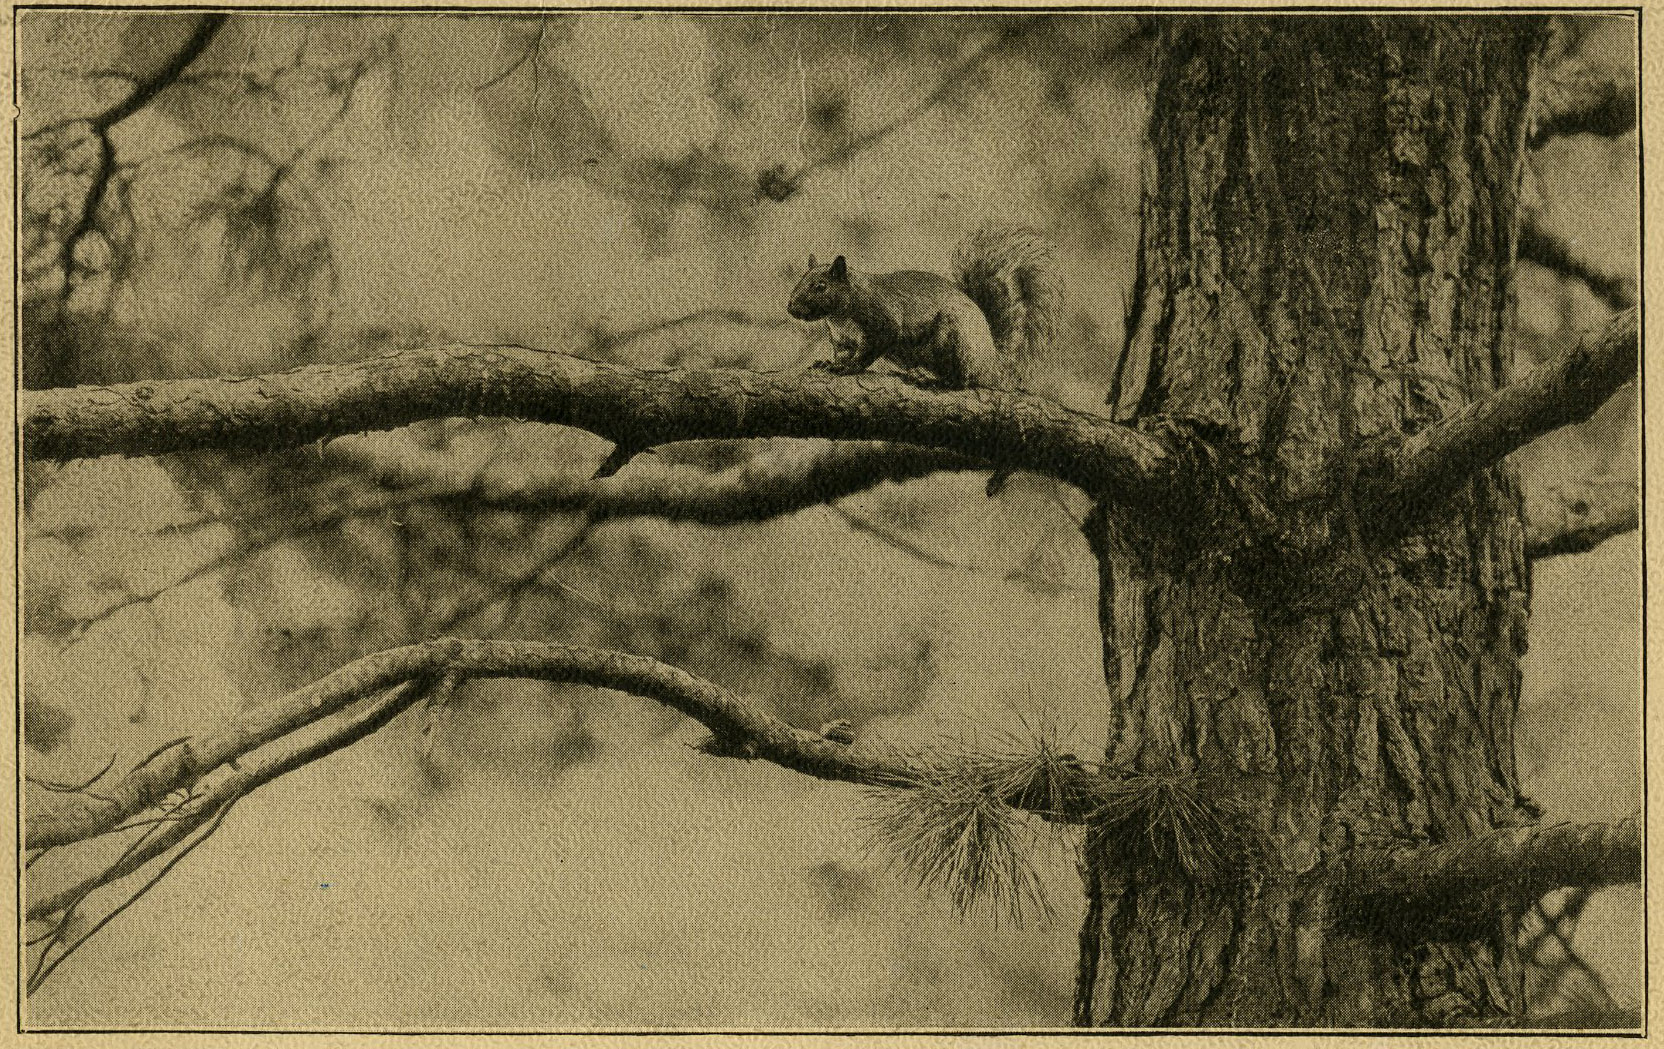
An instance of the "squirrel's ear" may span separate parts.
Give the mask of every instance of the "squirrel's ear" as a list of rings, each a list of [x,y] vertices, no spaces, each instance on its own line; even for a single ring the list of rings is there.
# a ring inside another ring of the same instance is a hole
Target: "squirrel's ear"
[[[813,270],[816,266],[816,260],[814,255],[810,253],[808,260],[808,269]]]
[[[831,265],[829,273],[834,278],[841,279],[847,276],[847,270],[845,257],[839,254]]]

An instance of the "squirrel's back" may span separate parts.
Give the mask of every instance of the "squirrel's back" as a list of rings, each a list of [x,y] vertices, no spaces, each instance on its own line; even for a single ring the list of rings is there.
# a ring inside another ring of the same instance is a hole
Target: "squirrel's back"
[[[905,367],[924,367],[939,376],[952,377],[972,385],[1002,387],[1007,385],[1006,371],[993,339],[988,316],[963,289],[943,276],[926,271],[908,270],[864,275],[860,280],[866,286],[855,301],[880,304],[883,315],[864,318],[870,332],[883,324],[893,324],[890,356]],[[944,322],[953,334],[946,345],[938,339]]]

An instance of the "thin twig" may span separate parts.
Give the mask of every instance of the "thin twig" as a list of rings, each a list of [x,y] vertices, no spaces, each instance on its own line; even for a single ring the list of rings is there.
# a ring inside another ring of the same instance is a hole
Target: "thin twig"
[[[392,689],[354,711],[347,712],[317,738],[270,755],[213,785],[194,811],[155,820],[151,828],[110,865],[47,898],[29,903],[25,914],[32,921],[71,907],[95,889],[130,875],[183,840],[213,812],[224,810],[248,793],[290,771],[358,741],[385,726],[423,692],[423,681],[411,681]],[[161,830],[153,839],[149,834]]]
[[[185,845],[162,865],[160,869],[135,892],[109,912],[78,939],[63,950],[51,963],[36,969],[29,982],[27,992],[31,994],[69,957],[81,946],[152,889],[182,860],[217,831],[229,811],[230,805],[220,809],[200,835]],[[46,951],[42,952],[42,962],[46,956]]]
[[[79,784],[70,784],[57,782],[25,774],[25,781],[49,791],[60,793],[80,793],[84,792],[112,769],[117,757],[117,752],[113,752],[103,767]]]
[[[945,76],[930,92],[889,120],[849,139],[839,147],[789,172],[772,174],[764,188],[764,195],[777,201],[784,201],[794,194],[808,177],[820,170],[843,165],[860,153],[886,139],[941,103],[978,72],[987,60],[1035,30],[1041,19],[1029,19],[1003,28]]]

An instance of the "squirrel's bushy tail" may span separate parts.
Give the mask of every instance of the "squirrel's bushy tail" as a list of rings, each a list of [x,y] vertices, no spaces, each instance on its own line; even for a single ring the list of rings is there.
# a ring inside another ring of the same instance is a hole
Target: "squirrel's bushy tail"
[[[1032,365],[1049,354],[1061,301],[1061,281],[1048,240],[1028,228],[1016,226],[984,227],[960,246],[953,259],[954,280],[987,316],[994,342],[1010,388],[1020,388],[1027,382]]]

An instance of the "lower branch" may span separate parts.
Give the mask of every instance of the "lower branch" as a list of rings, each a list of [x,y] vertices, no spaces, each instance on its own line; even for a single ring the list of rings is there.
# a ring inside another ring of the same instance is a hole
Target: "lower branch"
[[[1400,925],[1422,919],[1473,917],[1481,900],[1500,897],[1531,898],[1567,886],[1599,887],[1640,881],[1643,855],[1639,818],[1630,818],[1615,824],[1562,824],[1503,830],[1477,838],[1443,844],[1366,855],[1354,861],[1342,876],[1340,898],[1345,900],[1344,908],[1355,918],[1380,917]]]
[[[62,845],[104,834],[174,791],[189,786],[228,762],[372,695],[409,681],[435,679],[452,672],[461,677],[517,677],[611,689],[654,699],[701,722],[737,756],[764,760],[819,778],[873,786],[902,786],[918,778],[908,761],[864,747],[842,745],[784,723],[727,689],[656,660],[612,651],[550,643],[439,639],[366,656],[269,704],[242,711],[213,728],[157,755],[95,796],[79,795],[74,802],[28,816],[25,848],[34,849]]]
[[[1544,228],[1538,221],[1529,218],[1521,223],[1517,247],[1518,258],[1543,267],[1565,278],[1580,282],[1613,310],[1628,309],[1636,305],[1635,281],[1604,272],[1579,255],[1569,242]]]
[[[1555,491],[1556,502],[1552,509],[1533,509],[1527,524],[1526,553],[1533,560],[1587,552],[1609,539],[1639,529],[1639,495],[1634,482],[1614,481],[1588,481]]]

